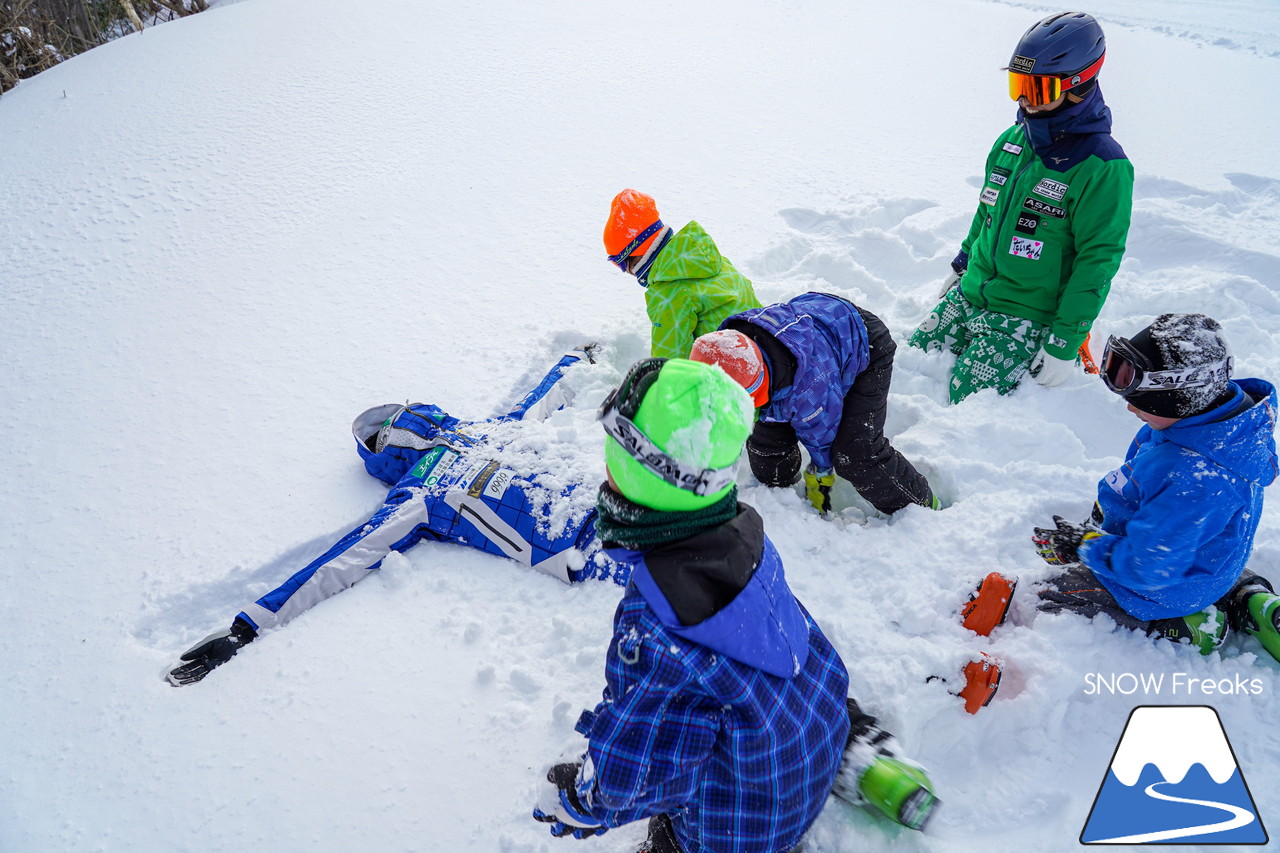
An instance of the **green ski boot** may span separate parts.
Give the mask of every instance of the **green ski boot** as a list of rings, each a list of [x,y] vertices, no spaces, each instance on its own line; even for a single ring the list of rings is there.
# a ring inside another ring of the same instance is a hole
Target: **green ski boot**
[[[1276,659],[1280,661],[1280,597],[1266,589],[1260,589],[1250,594],[1247,600],[1249,617],[1245,627],[1246,632],[1256,637],[1268,652]]]
[[[933,793],[932,784],[922,768],[894,757],[879,756],[862,774],[858,782],[859,791],[865,800],[890,818],[913,830],[921,830],[940,802]]]
[[[1188,639],[1191,645],[1196,646],[1202,655],[1209,655],[1221,647],[1228,634],[1228,621],[1225,614],[1214,605],[1204,610],[1182,617],[1180,621],[1183,629],[1174,639]]]
[[[847,702],[851,726],[840,769],[834,782],[832,794],[840,799],[855,806],[871,805],[893,820],[913,830],[921,830],[941,802],[933,793],[933,786],[923,768],[910,760],[898,757],[896,739],[878,726],[876,718],[863,712],[851,697]]]

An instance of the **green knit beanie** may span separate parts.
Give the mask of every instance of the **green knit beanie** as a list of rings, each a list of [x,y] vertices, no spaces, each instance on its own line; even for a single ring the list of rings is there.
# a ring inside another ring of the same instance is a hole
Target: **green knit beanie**
[[[633,502],[661,511],[687,511],[705,508],[723,499],[734,485],[732,475],[754,421],[754,407],[748,394],[719,368],[706,364],[678,358],[665,360],[651,359],[635,364],[618,390],[617,410],[624,415],[634,411],[629,420],[657,449],[678,464],[685,485],[676,485],[633,455],[638,450],[625,448],[613,431],[606,440],[605,463],[619,491]],[[721,487],[701,495],[707,481],[716,483],[728,476],[728,481]],[[705,474],[700,487],[694,483],[697,474]],[[609,419],[604,415],[606,431],[610,431]]]

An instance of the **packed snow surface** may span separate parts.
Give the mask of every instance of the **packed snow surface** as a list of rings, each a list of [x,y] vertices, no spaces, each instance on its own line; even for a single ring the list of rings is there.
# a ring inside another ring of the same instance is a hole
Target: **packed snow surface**
[[[584,842],[554,839],[528,817],[541,769],[578,741],[572,723],[598,700],[617,586],[574,586],[469,549],[428,543],[389,559],[378,574],[256,642],[202,683],[175,690],[160,679],[179,653],[277,584],[377,507],[386,489],[362,471],[348,427],[373,404],[424,400],[471,419],[499,412],[568,347],[599,340],[601,359],[571,372],[576,404],[512,436],[553,482],[596,484],[604,476],[595,406],[649,345],[642,289],[605,262],[600,236],[610,197],[628,185],[655,195],[668,225],[699,221],[769,303],[815,288],[843,295],[883,317],[901,345],[926,312],[969,225],[989,144],[1014,118],[1002,70],[1019,35],[1052,7],[994,0],[760,2],[380,2],[374,10],[334,0],[242,0],[119,39],[24,82],[0,99],[0,398],[3,402],[0,652],[0,851],[466,851],[630,853],[644,830],[636,824]],[[1145,703],[1216,707],[1263,820],[1280,826],[1280,666],[1247,637],[1210,656],[1073,616],[1037,616],[1023,595],[1048,572],[1028,541],[1033,525],[1087,516],[1097,480],[1117,465],[1139,423],[1093,376],[946,405],[947,357],[899,347],[887,431],[950,506],[877,518],[842,484],[835,521],[817,518],[798,490],[767,490],[740,473],[741,498],[761,511],[792,583],[850,667],[854,693],[931,772],[945,805],[927,836],[838,804],[826,809],[803,845],[806,852],[1073,850],[1130,710]],[[1110,50],[1100,81],[1138,178],[1129,248],[1093,337],[1134,333],[1162,312],[1205,312],[1222,323],[1241,375],[1280,380],[1280,118],[1272,105],[1280,70],[1280,7],[1272,0],[1095,0]],[[961,629],[954,613],[978,578],[995,569],[1023,579],[1010,621],[985,640]],[[1001,693],[977,716],[964,714],[953,675],[981,650],[1008,661]],[[1273,495],[1261,521],[1251,568],[1280,580],[1280,499]]]

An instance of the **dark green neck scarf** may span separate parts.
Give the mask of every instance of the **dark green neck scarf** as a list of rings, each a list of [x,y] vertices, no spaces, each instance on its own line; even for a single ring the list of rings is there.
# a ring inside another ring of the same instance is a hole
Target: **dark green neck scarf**
[[[598,518],[596,522],[597,537],[603,542],[615,543],[634,550],[642,550],[656,545],[689,537],[732,520],[737,515],[737,487],[733,485],[723,499],[705,508],[689,511],[662,511],[649,508],[631,501],[610,487],[607,482],[601,485],[597,500]]]

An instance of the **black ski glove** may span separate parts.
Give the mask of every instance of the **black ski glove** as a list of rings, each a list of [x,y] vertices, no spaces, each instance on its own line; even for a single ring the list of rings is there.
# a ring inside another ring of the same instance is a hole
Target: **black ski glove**
[[[606,832],[606,828],[591,816],[589,809],[582,804],[577,794],[576,786],[581,766],[579,762],[557,764],[550,768],[546,777],[549,785],[545,787],[532,814],[533,818],[538,822],[550,824],[550,831],[553,836],[560,837],[571,834],[575,839],[583,839]]]
[[[1032,539],[1040,556],[1051,565],[1059,566],[1080,563],[1078,549],[1083,542],[1103,534],[1082,525],[1069,522],[1059,516],[1054,515],[1055,529],[1035,527]]]
[[[174,687],[199,682],[215,668],[230,660],[238,651],[240,647],[252,641],[257,635],[256,631],[244,620],[237,618],[231,628],[208,636],[192,647],[180,657],[180,661],[187,662],[174,668],[167,674],[166,678]]]

